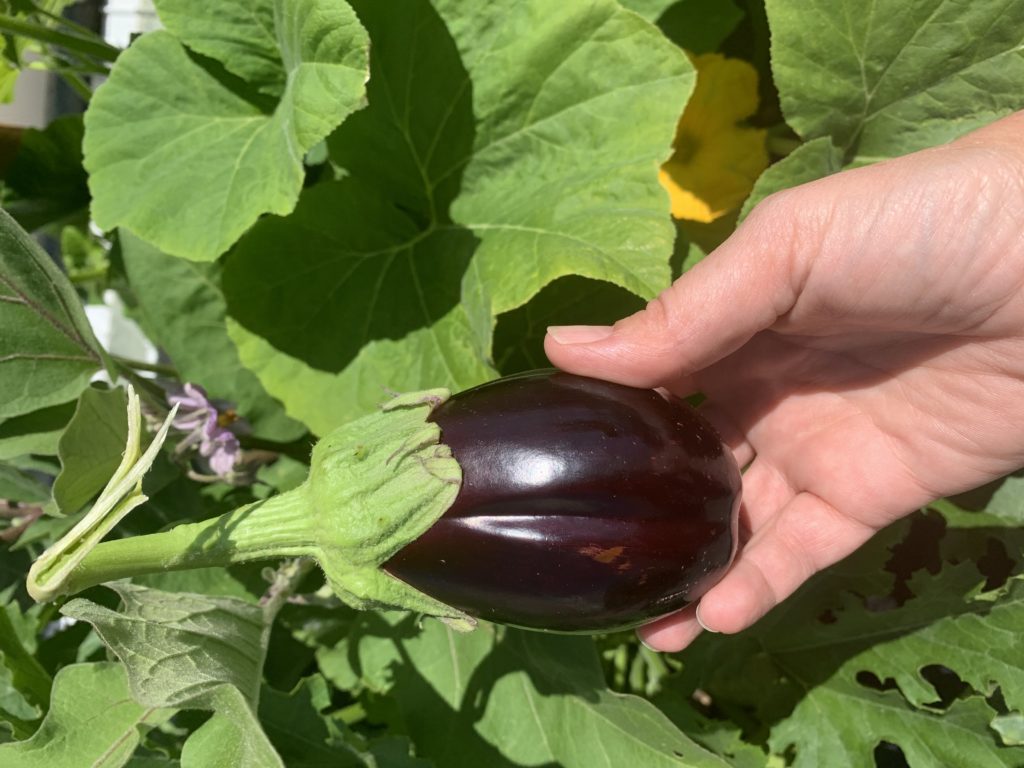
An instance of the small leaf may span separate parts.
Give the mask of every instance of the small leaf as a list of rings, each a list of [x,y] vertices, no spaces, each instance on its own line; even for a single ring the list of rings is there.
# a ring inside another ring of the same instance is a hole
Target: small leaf
[[[31,646],[26,648],[26,641],[15,622],[26,622],[16,602],[0,607],[0,721],[6,721],[11,724],[16,737],[25,738],[35,730],[34,721],[41,717],[49,703],[52,682],[50,676],[35,658],[34,635],[30,636]],[[35,620],[28,619],[31,629],[36,630]]]
[[[32,504],[46,502],[50,496],[50,489],[39,477],[7,462],[0,462],[0,498],[9,501]]]
[[[50,223],[62,221],[78,215],[84,220],[90,201],[86,174],[82,164],[82,151],[83,123],[80,115],[67,115],[54,119],[44,130],[28,129],[22,135],[20,148],[4,177],[3,204],[8,213],[24,228],[31,231]]]
[[[993,719],[992,726],[999,734],[1002,741],[1006,746],[1024,746],[1024,716],[1019,712],[1014,712],[1004,715],[1000,715]]]
[[[51,456],[57,455],[60,436],[74,413],[77,404],[73,401],[68,403],[52,406],[20,416],[0,421],[0,461],[28,454]]]
[[[328,765],[334,768],[360,768],[367,765],[353,745],[345,744],[345,734],[330,720],[320,714],[331,705],[331,690],[323,677],[317,675],[303,679],[289,694],[266,686],[260,698],[259,718],[270,740],[288,768],[314,768]]]
[[[84,575],[76,571],[83,560],[110,531],[133,509],[148,499],[142,492],[142,480],[152,465],[164,441],[178,406],[173,407],[144,453],[141,449],[142,417],[139,400],[133,388],[128,385],[127,436],[122,458],[94,504],[60,539],[49,547],[31,566],[26,583],[29,594],[39,602],[48,601],[61,594],[77,591],[73,580]]]
[[[741,219],[749,215],[759,202],[773,193],[830,175],[842,169],[842,154],[828,137],[821,137],[800,145],[793,152],[770,167],[758,178],[750,195],[744,204],[741,213]]]
[[[29,768],[79,768],[84,765],[100,768],[117,768],[128,761],[138,744],[142,733],[167,721],[174,711],[140,705],[131,698],[123,665],[110,663],[75,664],[64,668],[56,674],[49,710],[38,731],[28,740],[0,745],[0,765]]]
[[[70,283],[49,257],[14,221],[6,212],[0,211],[0,327],[5,331],[0,336],[0,418],[9,418],[63,403],[78,396],[92,375],[103,366],[103,354],[86,318],[80,302]]]
[[[104,487],[120,463],[124,452],[128,434],[128,424],[126,414],[127,400],[124,389],[118,388],[109,390],[90,387],[82,392],[74,414],[59,441],[58,453],[63,467],[53,486],[53,497],[61,514],[68,515],[78,512]]]
[[[211,718],[189,736],[182,749],[181,762],[182,768],[204,768],[215,765],[231,768],[286,768],[264,734],[249,704],[236,688],[224,688],[217,697],[216,710]]]

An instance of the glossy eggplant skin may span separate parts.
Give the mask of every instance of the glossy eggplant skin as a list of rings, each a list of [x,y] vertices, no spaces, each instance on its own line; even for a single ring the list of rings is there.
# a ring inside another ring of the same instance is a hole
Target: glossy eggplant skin
[[[383,565],[386,571],[421,591],[481,619],[528,628],[562,632],[600,632],[633,627],[680,608],[698,598],[724,574],[735,553],[741,480],[734,458],[709,424],[686,403],[657,393],[547,369],[500,379],[454,395],[431,414],[463,470],[463,485],[454,504],[425,534],[406,546]]]

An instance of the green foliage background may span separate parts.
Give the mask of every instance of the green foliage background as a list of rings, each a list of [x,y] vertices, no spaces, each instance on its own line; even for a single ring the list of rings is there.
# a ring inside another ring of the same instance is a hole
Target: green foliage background
[[[4,4],[0,18],[11,71],[27,39],[68,77],[110,72],[84,113],[27,133],[5,166],[0,224],[0,709],[0,766],[227,766],[1010,766],[1024,764],[1024,497],[1019,476],[923,511],[885,531],[848,560],[820,574],[754,628],[732,637],[706,635],[683,654],[655,655],[630,636],[562,637],[487,625],[467,636],[405,614],[354,613],[323,592],[314,574],[294,584],[301,599],[276,603],[259,566],[157,575],[92,590],[60,607],[32,605],[21,586],[31,558],[73,524],[116,466],[123,441],[123,390],[88,382],[99,370],[132,379],[155,413],[166,407],[159,389],[98,344],[81,306],[113,288],[166,358],[157,370],[232,401],[252,428],[242,447],[278,459],[242,485],[200,482],[169,452],[146,478],[148,501],[117,529],[124,536],[201,518],[296,485],[313,439],[377,407],[389,391],[466,386],[545,363],[540,343],[546,324],[611,321],[640,307],[726,234],[674,225],[657,176],[696,78],[686,53],[717,51],[749,60],[760,72],[762,107],[752,121],[785,142],[738,216],[775,190],[947,141],[1024,106],[1024,5],[1014,0],[877,0],[867,6],[853,0],[585,0],[470,3],[447,0],[156,0],[163,25],[118,54],[47,13],[62,7],[24,1]],[[23,230],[62,238],[64,271]],[[110,242],[87,233],[85,206]]]

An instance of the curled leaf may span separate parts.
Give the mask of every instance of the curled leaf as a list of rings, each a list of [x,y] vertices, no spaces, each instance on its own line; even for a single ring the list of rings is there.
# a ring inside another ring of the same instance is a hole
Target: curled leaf
[[[63,593],[62,587],[70,574],[86,556],[131,510],[145,502],[147,498],[142,492],[142,479],[151,466],[166,436],[177,409],[173,407],[144,454],[141,449],[142,420],[139,398],[132,387],[128,384],[128,437],[122,461],[86,516],[41,556],[30,568],[27,583],[29,594],[38,602],[50,601]]]

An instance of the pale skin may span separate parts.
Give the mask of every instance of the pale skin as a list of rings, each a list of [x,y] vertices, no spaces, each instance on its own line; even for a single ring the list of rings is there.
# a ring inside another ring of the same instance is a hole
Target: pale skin
[[[703,629],[731,634],[750,626],[818,571],[849,555],[880,529],[937,498],[974,488],[1024,466],[1024,111],[1001,120],[949,144],[836,175],[774,195],[761,203],[725,243],[640,311],[610,327],[566,326],[550,329],[544,345],[551,363],[565,370],[641,387],[662,387],[678,395],[706,394],[705,412],[744,468],[740,552],[727,575],[694,606],[641,628],[640,639],[656,650],[677,651],[689,645]]]

